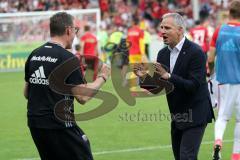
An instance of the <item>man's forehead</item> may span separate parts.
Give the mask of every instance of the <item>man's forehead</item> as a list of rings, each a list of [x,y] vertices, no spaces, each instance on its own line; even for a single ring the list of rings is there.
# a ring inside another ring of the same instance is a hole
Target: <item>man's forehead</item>
[[[173,17],[167,17],[163,19],[162,18],[162,23],[164,23],[169,22],[167,23],[172,22],[174,21]]]
[[[175,23],[173,17],[167,17],[163,19],[160,25],[163,26],[163,25],[166,26],[170,26],[175,25]]]

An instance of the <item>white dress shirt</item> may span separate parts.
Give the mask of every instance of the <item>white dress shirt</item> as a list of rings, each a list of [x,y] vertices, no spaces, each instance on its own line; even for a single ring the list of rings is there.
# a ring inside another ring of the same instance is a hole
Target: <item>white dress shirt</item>
[[[184,36],[181,41],[172,49],[172,47],[171,49],[169,45],[168,48],[170,51],[170,72],[171,74],[173,70],[179,54],[181,50],[183,45],[186,38]]]

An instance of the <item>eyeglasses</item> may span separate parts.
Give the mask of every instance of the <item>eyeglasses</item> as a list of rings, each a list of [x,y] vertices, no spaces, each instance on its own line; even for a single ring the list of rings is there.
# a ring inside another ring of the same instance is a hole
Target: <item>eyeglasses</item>
[[[78,27],[67,26],[67,27],[72,28],[74,29],[75,33],[76,34],[77,34],[80,28]]]
[[[75,31],[75,34],[77,34],[79,30],[79,27],[73,27]]]

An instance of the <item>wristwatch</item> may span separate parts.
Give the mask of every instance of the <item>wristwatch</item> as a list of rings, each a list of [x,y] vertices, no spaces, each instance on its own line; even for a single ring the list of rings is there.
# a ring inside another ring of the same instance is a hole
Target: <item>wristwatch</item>
[[[103,75],[100,75],[96,77],[101,77],[106,83],[107,80]]]

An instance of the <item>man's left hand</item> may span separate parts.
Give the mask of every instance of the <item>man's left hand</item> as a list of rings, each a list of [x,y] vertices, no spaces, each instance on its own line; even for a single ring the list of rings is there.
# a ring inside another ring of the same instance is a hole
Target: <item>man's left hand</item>
[[[170,74],[164,69],[160,63],[156,63],[155,66],[156,71],[161,77],[162,78],[166,80],[168,80],[170,78]]]

